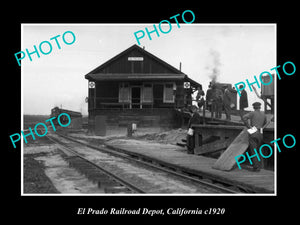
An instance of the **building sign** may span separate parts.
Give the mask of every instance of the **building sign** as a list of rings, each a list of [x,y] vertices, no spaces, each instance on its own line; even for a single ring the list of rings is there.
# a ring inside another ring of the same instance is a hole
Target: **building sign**
[[[89,88],[95,88],[95,82],[91,81],[89,83]]]
[[[128,57],[128,61],[143,61],[143,57]]]
[[[184,87],[185,89],[189,89],[190,87],[190,82],[184,82]]]

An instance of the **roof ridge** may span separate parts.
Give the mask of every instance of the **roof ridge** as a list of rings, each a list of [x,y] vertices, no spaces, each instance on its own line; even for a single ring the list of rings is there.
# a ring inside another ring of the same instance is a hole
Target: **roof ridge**
[[[168,63],[161,59],[149,52],[135,44],[133,44],[133,45],[123,51],[106,61],[102,64],[91,71],[84,76],[86,76],[90,74],[94,74],[94,72],[106,66],[116,60],[120,58],[121,56],[134,49],[136,49],[144,54],[145,54],[162,64],[167,67],[171,70],[177,74],[184,74],[183,72],[177,69]]]

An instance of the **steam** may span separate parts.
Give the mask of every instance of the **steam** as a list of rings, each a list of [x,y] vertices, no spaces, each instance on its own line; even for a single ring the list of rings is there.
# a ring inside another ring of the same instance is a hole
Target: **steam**
[[[220,57],[220,53],[217,51],[213,49],[210,49],[209,54],[211,60],[210,65],[206,67],[208,70],[208,75],[209,77],[212,81],[212,83],[216,83],[220,74],[220,68],[221,64]]]

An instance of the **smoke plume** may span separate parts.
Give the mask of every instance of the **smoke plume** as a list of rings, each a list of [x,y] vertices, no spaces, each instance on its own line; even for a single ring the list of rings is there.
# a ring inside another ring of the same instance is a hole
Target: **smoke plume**
[[[220,74],[220,68],[221,64],[220,57],[220,53],[217,51],[213,49],[210,49],[209,54],[211,61],[209,66],[207,67],[208,71],[208,75],[210,79],[211,79],[213,83],[217,82],[218,78]]]

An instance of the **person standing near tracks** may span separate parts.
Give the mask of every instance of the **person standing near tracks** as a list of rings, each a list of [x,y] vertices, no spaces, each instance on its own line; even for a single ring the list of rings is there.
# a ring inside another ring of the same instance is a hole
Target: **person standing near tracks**
[[[258,149],[263,143],[263,138],[262,129],[267,122],[267,118],[264,112],[260,111],[261,105],[261,103],[257,102],[256,102],[252,104],[254,109],[254,111],[248,113],[243,116],[242,118],[245,124],[248,128],[253,128],[257,131],[251,134],[249,132],[249,150],[251,154],[251,155],[255,155],[255,149]],[[251,160],[253,163],[253,171],[257,172],[260,171],[261,167],[261,163],[262,162],[258,161],[257,157],[253,157]],[[250,119],[250,125],[249,122],[248,122]]]
[[[195,146],[194,134],[194,130],[191,127],[192,124],[200,124],[201,122],[201,118],[198,112],[197,111],[197,107],[193,105],[190,108],[190,110],[192,114],[191,118],[189,119],[188,126],[188,131],[186,139],[187,141],[186,145],[187,147],[187,153],[190,154],[194,154],[193,150]]]

